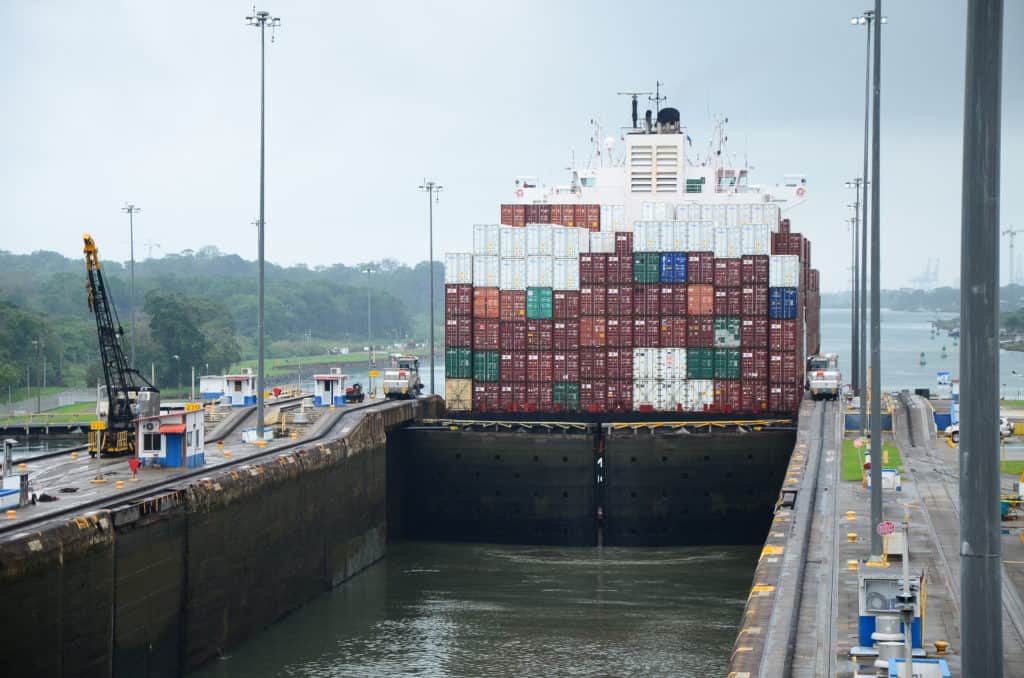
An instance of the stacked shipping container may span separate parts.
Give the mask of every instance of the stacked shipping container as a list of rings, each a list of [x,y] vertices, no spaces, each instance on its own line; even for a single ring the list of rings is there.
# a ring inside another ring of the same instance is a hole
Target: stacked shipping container
[[[631,232],[620,229],[621,206],[573,205],[502,205],[500,225],[475,225],[473,254],[449,254],[446,259],[446,358],[448,407],[453,410],[501,411],[577,411],[794,412],[801,399],[805,351],[820,348],[818,272],[810,267],[810,242],[778,224],[777,208],[769,205],[649,205]]]

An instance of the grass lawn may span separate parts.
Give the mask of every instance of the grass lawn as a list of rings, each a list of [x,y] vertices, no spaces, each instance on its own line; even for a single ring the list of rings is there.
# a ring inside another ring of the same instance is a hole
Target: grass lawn
[[[844,439],[843,444],[842,467],[842,479],[846,481],[860,481],[862,477],[863,457],[863,448],[857,449],[853,443],[853,439]],[[897,447],[892,442],[884,442],[883,447],[883,454],[888,451],[888,462],[882,466],[886,469],[896,469],[902,473],[903,471],[901,455]]]
[[[1003,461],[1000,463],[1001,469],[1001,473],[1010,475],[1019,476],[1024,470],[1024,461]]]
[[[999,403],[1000,406],[1005,407],[1024,407],[1024,400],[1001,400]]]

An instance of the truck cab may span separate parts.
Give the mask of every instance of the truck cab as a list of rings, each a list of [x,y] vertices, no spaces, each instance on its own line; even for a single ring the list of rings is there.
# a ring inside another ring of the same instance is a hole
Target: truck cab
[[[394,354],[391,358],[391,366],[383,372],[383,387],[384,395],[390,399],[404,399],[417,397],[420,393],[423,386],[419,376],[419,359],[415,356]]]
[[[837,399],[841,391],[842,383],[842,376],[838,366],[838,356],[834,354],[822,354],[809,357],[807,361],[806,384],[808,390],[814,400],[828,399],[833,400]]]

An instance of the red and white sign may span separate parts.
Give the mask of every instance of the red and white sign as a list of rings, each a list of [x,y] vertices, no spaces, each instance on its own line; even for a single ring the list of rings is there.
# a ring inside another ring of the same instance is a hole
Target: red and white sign
[[[883,521],[876,526],[877,533],[881,536],[887,536],[893,534],[895,531],[895,524],[891,521]]]

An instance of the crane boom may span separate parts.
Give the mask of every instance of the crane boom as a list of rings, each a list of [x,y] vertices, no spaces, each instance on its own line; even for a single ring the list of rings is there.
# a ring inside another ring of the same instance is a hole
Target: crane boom
[[[89,450],[94,456],[97,452],[107,455],[132,454],[135,450],[134,430],[140,402],[144,400],[147,405],[159,407],[158,392],[145,378],[129,365],[120,344],[124,332],[117,319],[116,311],[108,294],[101,268],[96,244],[88,233],[83,236],[87,275],[88,307],[95,317],[108,406],[106,420],[92,423]]]

